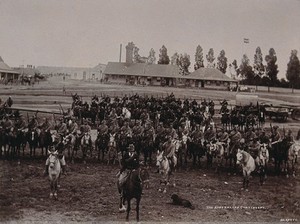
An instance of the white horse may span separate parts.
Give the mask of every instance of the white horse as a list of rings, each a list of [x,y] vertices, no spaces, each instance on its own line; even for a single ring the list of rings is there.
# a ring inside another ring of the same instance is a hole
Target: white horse
[[[249,183],[249,179],[250,175],[255,169],[255,162],[253,158],[248,152],[238,149],[238,151],[236,155],[237,160],[237,164],[241,164],[242,165],[243,175],[243,188],[246,189],[248,188]]]
[[[61,171],[61,165],[58,156],[58,152],[56,151],[52,153],[53,152],[48,151],[49,155],[49,166],[48,170],[49,174],[50,186],[51,189],[50,196],[51,199],[54,195],[55,200],[57,197],[58,183]]]
[[[125,107],[123,107],[122,110],[122,116],[126,119],[131,119],[131,112]]]
[[[296,174],[297,167],[298,161],[298,155],[300,148],[300,144],[299,142],[295,142],[297,143],[292,144],[289,149],[288,153],[287,170],[287,178],[288,176],[290,171],[290,167],[291,169],[292,174],[295,178]]]
[[[163,151],[158,151],[157,154],[157,161],[156,165],[157,165],[159,169],[159,173],[162,174],[164,180],[160,182],[166,183],[165,184],[166,186],[169,185],[170,185],[170,177],[172,173],[172,171],[170,162],[166,156],[165,156]],[[175,156],[174,167],[175,167],[177,163],[177,159]],[[163,193],[166,193],[166,187],[165,187]],[[173,186],[176,186],[175,181],[174,182]],[[161,189],[158,190],[161,191]]]

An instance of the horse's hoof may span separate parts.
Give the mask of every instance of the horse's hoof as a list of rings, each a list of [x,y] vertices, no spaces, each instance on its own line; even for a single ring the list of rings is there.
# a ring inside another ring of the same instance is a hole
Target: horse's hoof
[[[162,189],[159,188],[158,191],[161,192],[162,192]]]
[[[166,189],[164,189],[163,193],[165,193],[163,194],[167,193]]]
[[[173,187],[176,187],[176,183],[175,184],[174,182]]]
[[[53,197],[53,193],[50,193],[50,198],[52,198]]]

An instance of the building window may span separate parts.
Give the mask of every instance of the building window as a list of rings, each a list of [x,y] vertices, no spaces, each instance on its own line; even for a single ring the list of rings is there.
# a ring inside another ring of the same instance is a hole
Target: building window
[[[157,77],[157,81],[160,82],[161,80],[161,78],[159,77]]]

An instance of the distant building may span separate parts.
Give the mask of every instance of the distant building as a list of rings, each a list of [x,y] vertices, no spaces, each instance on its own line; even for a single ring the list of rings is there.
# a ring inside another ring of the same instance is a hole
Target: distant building
[[[20,76],[25,76],[29,78],[35,78],[35,77],[40,75],[40,71],[33,66],[31,65],[27,65],[26,69],[25,67],[21,67],[15,68],[14,69],[19,72]]]
[[[3,60],[1,56],[0,57],[0,82],[2,83],[15,82],[19,79],[20,73],[17,71],[8,66]]]
[[[99,80],[103,79],[103,73],[105,69],[106,65],[104,64],[98,64],[98,65],[92,68],[84,67],[62,67],[42,66],[38,66],[38,68],[41,72],[41,74],[48,75],[61,75],[65,76],[69,79],[82,80]]]
[[[231,85],[237,83],[237,81],[230,78],[217,69],[211,68],[201,68],[193,72],[189,75],[182,76],[180,73],[179,67],[175,65],[171,65],[140,63],[133,63],[133,53],[134,45],[131,41],[126,47],[126,62],[109,62],[106,67],[104,73],[105,79],[104,77],[105,82],[135,85],[148,85],[171,86],[182,86],[203,88],[207,87],[218,88],[227,88]]]

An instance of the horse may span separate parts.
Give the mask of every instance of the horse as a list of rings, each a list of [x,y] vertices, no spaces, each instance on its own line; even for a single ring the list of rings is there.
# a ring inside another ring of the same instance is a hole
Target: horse
[[[243,189],[247,189],[249,184],[249,177],[252,171],[253,172],[255,169],[255,162],[253,158],[248,152],[238,149],[238,151],[236,155],[237,161],[236,163],[241,165],[242,166],[243,174]]]
[[[193,141],[189,141],[187,147],[188,145],[188,152],[189,150],[191,157],[192,155],[193,162],[193,166],[196,166],[198,162],[199,167],[201,167],[201,164],[200,159],[206,154],[206,150],[204,146],[204,139],[199,139],[201,140]]]
[[[221,123],[222,125],[225,130],[228,130],[230,126],[230,114],[228,113],[223,113],[221,117]]]
[[[54,197],[56,200],[57,198],[58,182],[60,177],[61,171],[61,165],[59,160],[57,151],[56,150],[53,154],[49,151],[48,151],[49,155],[49,166],[48,171],[49,175],[50,185],[51,190],[50,193],[50,198]]]
[[[127,119],[131,119],[131,112],[125,107],[123,107],[122,110],[122,114],[123,118]]]
[[[83,162],[85,165],[86,161],[87,151],[90,150],[91,158],[92,156],[92,142],[90,134],[88,132],[84,133],[84,134],[81,139],[81,147],[83,155]]]
[[[278,176],[279,175],[281,171],[281,167],[282,163],[284,163],[286,164],[288,160],[288,152],[290,147],[290,143],[288,142],[286,138],[285,138],[281,141],[272,143],[271,146],[272,146],[270,152],[270,157],[272,157],[274,158],[275,168],[275,172]]]
[[[52,139],[50,131],[46,131],[42,130],[39,137],[39,147],[40,147],[42,151],[42,155],[44,154],[44,150],[45,148],[45,153],[46,157],[47,155],[48,150],[52,143]]]
[[[109,140],[107,148],[108,146],[108,158],[107,165],[109,165],[112,160],[114,165],[117,160],[120,164],[120,153],[122,156],[121,152],[118,153],[116,145],[115,135],[117,134],[109,134]]]
[[[154,149],[154,145],[155,141],[153,135],[152,136],[151,132],[146,132],[142,141],[142,146],[144,157],[144,163],[145,165],[149,164],[150,166],[152,163],[152,154]],[[149,162],[148,160],[149,158]]]
[[[170,162],[166,156],[165,156],[163,151],[158,151],[156,161],[157,159],[156,165],[158,166],[159,172],[163,177],[163,181],[160,182],[163,183],[167,186],[170,185],[170,178],[173,172]],[[175,157],[175,162],[174,166],[175,168],[177,164],[177,160]],[[167,190],[165,186],[163,193],[166,193]],[[174,180],[173,186],[176,186],[175,182]],[[158,190],[161,191],[161,189]]]
[[[293,173],[292,174],[294,178],[296,175],[297,165],[298,161],[298,153],[300,149],[300,144],[297,142],[293,144],[289,147],[288,154],[288,160],[286,164],[287,165],[286,169],[287,173],[287,177],[289,177],[289,173]]]
[[[143,187],[149,180],[149,174],[148,170],[143,168],[139,168],[139,169],[131,171],[123,187],[123,189],[120,188],[119,183],[120,182],[117,182],[118,190],[120,194],[120,198],[119,211],[122,212],[126,210],[126,221],[130,220],[129,219],[129,215],[131,208],[131,199],[135,198],[136,200],[136,219],[138,223],[139,221],[139,207],[141,199],[143,188]],[[127,200],[127,208],[125,208],[125,203]]]
[[[35,156],[35,151],[38,146],[39,137],[38,136],[38,132],[35,130],[29,130],[27,133],[27,141],[29,145],[30,151],[30,158],[32,155]]]
[[[187,166],[187,160],[189,152],[188,151],[188,144],[189,138],[187,134],[182,134],[182,136],[180,140],[178,140],[178,147],[177,147],[178,149],[177,154],[178,160],[180,165],[183,166],[183,165]]]
[[[97,138],[95,142],[95,147],[97,152],[98,150],[98,161],[100,161],[100,154],[102,157],[102,162],[104,159],[104,155],[107,150],[107,145],[109,140],[109,136],[108,134],[104,134],[104,135],[99,134],[98,133]]]
[[[257,158],[256,159],[256,163],[258,167],[258,170],[260,178],[260,183],[261,185],[265,182],[267,169],[267,165],[269,161],[269,156],[268,145],[266,144],[261,144],[258,154]]]
[[[208,145],[207,155],[208,165],[212,167],[213,158],[217,159],[216,160],[217,166],[215,170],[215,172],[219,172],[220,167],[222,166],[225,152],[224,148],[221,142],[211,143],[211,141]]]
[[[68,154],[68,158],[70,158],[72,163],[74,163],[74,148],[76,140],[75,134],[74,136],[72,133],[68,134],[67,136],[63,137],[62,144],[63,142],[63,145],[67,148]]]

